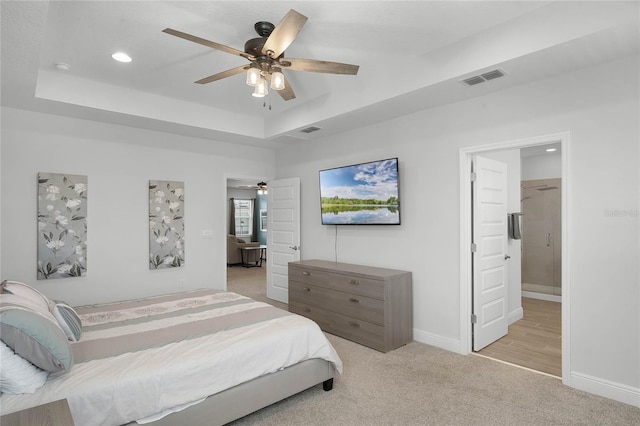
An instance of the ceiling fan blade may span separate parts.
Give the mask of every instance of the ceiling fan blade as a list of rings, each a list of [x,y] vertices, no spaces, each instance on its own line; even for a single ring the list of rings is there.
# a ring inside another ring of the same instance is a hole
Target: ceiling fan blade
[[[291,9],[276,26],[266,41],[262,50],[262,53],[272,58],[276,58],[280,56],[293,41],[305,24],[308,18],[305,16],[292,9]]]
[[[228,77],[238,74],[248,69],[251,65],[247,64],[215,74],[204,78],[197,81],[194,83],[204,84],[219,80]]]
[[[176,30],[169,28],[165,28],[162,32],[190,41],[215,49],[225,52],[244,57],[250,60],[255,60],[255,57],[237,49],[232,48],[215,42],[211,41],[189,34]]]
[[[298,71],[314,72],[323,73],[339,74],[356,75],[359,69],[359,65],[354,65],[334,62],[306,59],[302,59],[286,58],[281,61],[281,65],[287,69]],[[288,62],[288,63],[292,64],[288,66],[284,65]]]

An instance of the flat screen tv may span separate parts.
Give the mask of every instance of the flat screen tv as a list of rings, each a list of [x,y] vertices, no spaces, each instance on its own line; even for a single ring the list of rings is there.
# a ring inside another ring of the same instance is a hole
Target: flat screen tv
[[[321,207],[321,220],[323,225],[400,225],[400,219],[399,178],[397,158],[386,159],[323,170],[319,172]]]

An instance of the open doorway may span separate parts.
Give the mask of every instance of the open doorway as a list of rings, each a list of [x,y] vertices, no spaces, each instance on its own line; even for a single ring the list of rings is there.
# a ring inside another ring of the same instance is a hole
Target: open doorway
[[[226,192],[225,203],[226,207],[227,267],[227,290],[250,297],[257,300],[262,300],[266,298],[266,249],[260,249],[267,246],[267,193],[268,189],[264,179],[247,177],[227,177],[226,182]]]
[[[506,264],[509,270],[509,290],[517,292],[516,285],[520,283],[520,297],[514,307],[513,297],[508,297],[512,304],[509,317],[507,332],[505,336],[476,351],[480,355],[528,368],[557,377],[561,376],[561,198],[561,146],[557,143],[551,144],[499,152],[503,158],[514,158],[516,164],[509,164],[510,177],[509,206],[510,231],[508,237],[508,248],[510,259]],[[491,158],[493,153],[485,153],[487,157]],[[515,318],[513,312],[521,313]]]
[[[570,327],[567,314],[569,310],[569,284],[566,271],[568,271],[566,247],[567,236],[569,231],[566,221],[567,213],[567,170],[569,133],[561,133],[552,135],[462,149],[460,159],[461,185],[461,319],[462,353],[472,353],[472,347],[474,327],[472,323],[474,319],[473,304],[473,261],[471,250],[464,250],[471,247],[473,242],[472,231],[472,206],[471,201],[472,186],[470,182],[472,158],[476,155],[488,155],[499,151],[512,150],[540,149],[551,144],[557,144],[561,152],[560,160],[561,166],[561,230],[560,247],[559,251],[562,264],[560,276],[561,284],[557,292],[562,294],[558,296],[562,303],[560,307],[560,324],[556,323],[556,327],[561,329],[560,345],[561,359],[561,373],[551,373],[555,375],[562,375],[564,381],[568,380],[566,373],[569,369],[568,347]],[[547,302],[544,298],[536,299],[526,297],[519,308],[521,312],[528,311],[532,313],[537,310],[539,304],[543,304]],[[504,316],[508,316],[511,324],[525,325],[530,324],[530,320],[524,312],[524,321],[517,317],[517,310],[512,309],[504,312]],[[518,291],[518,298],[521,294],[521,287]],[[511,297],[516,292],[512,288]],[[513,334],[521,334],[518,329]]]

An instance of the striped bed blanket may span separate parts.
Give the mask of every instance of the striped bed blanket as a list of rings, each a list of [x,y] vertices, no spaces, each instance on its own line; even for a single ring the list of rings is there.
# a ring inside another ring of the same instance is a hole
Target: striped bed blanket
[[[147,417],[181,405],[193,402],[253,379],[282,369],[311,358],[321,358],[333,363],[338,372],[342,371],[341,360],[318,326],[308,319],[237,294],[206,289],[148,298],[140,300],[81,307],[76,308],[83,325],[81,341],[72,343],[74,364],[70,372],[52,374],[45,385],[33,394],[3,395],[0,400],[5,414],[67,397],[76,425],[118,425]]]

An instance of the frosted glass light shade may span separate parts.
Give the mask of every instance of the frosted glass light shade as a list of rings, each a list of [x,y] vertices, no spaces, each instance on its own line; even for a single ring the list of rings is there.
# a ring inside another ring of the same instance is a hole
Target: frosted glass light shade
[[[268,94],[268,86],[267,81],[263,78],[261,78],[255,86],[255,89],[253,94],[252,92],[252,96],[257,97],[263,97]]]
[[[271,88],[275,90],[281,90],[285,88],[285,84],[284,75],[280,72],[276,71],[271,74]]]
[[[249,68],[247,72],[246,83],[246,84],[250,86],[254,86],[260,81],[261,77],[260,70],[256,68]]]

